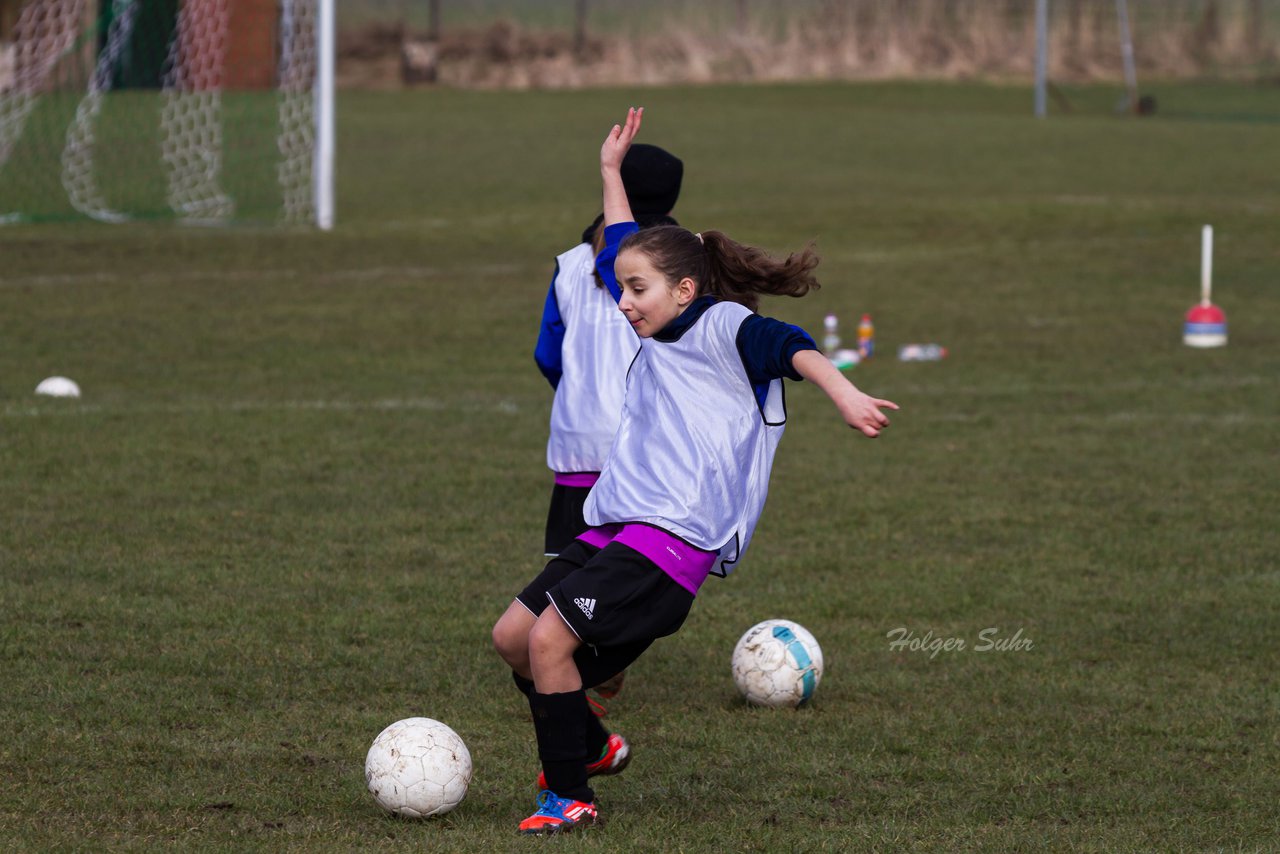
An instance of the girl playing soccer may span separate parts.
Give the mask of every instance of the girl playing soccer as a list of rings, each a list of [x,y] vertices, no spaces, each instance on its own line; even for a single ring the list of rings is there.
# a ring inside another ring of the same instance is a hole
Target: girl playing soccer
[[[555,476],[545,530],[545,556],[554,558],[588,527],[582,510],[591,487],[598,478],[620,421],[627,372],[640,344],[617,306],[616,283],[609,287],[596,271],[596,256],[604,242],[603,213],[584,231],[577,246],[557,256],[555,273],[546,297],[534,360],[554,390],[546,459]],[[684,166],[679,158],[654,145],[635,144],[627,152],[620,171],[631,211],[641,228],[659,225],[679,225],[671,215],[680,194]],[[606,701],[617,695],[623,681],[625,670],[592,687]],[[596,714],[604,715],[604,707],[589,697]]]
[[[764,504],[773,456],[786,421],[781,379],[807,379],[821,387],[848,424],[873,439],[890,423],[882,411],[898,405],[861,393],[823,356],[803,330],[753,313],[760,294],[801,296],[818,284],[811,273],[818,260],[810,249],[779,261],[716,232],[695,234],[677,226],[636,229],[619,169],[640,126],[643,111],[631,109],[624,125],[612,128],[601,149],[606,244],[596,265],[604,279],[621,290],[618,306],[642,342],[627,379],[622,421],[599,479],[589,494],[583,515],[591,527],[560,553],[518,597],[493,628],[494,643],[530,702],[542,767],[537,811],[518,826],[522,834],[558,833],[599,820],[589,776],[622,771],[630,757],[629,746],[617,735],[607,735],[589,709],[584,689],[627,667],[657,638],[672,634],[683,624],[699,587],[709,574],[727,575],[745,553]]]

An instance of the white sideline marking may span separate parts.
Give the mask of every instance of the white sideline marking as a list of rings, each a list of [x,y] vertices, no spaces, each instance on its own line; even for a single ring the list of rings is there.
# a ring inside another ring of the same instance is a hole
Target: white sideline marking
[[[198,401],[129,405],[105,405],[85,404],[42,406],[9,404],[0,410],[0,417],[35,417],[110,414],[188,414],[218,412],[316,411],[438,411],[495,412],[503,414],[515,414],[520,411],[516,403],[509,400],[467,403],[443,400],[439,398],[410,398],[365,401],[347,400],[215,401]]]
[[[974,386],[947,386],[901,385],[895,387],[890,394],[904,399],[914,396],[946,397],[951,395],[972,396],[1042,396],[1048,394],[1080,394],[1090,399],[1101,393],[1150,390],[1154,387],[1165,389],[1205,389],[1209,390],[1266,385],[1280,385],[1280,377],[1260,375],[1241,375],[1228,377],[1207,377],[1163,382],[1157,385],[1147,380],[1139,379],[1093,385],[1077,384],[1056,385],[1027,383],[1012,383],[1008,385]]]
[[[417,266],[393,267],[365,267],[314,271],[291,268],[278,269],[158,271],[125,274],[108,271],[93,271],[82,273],[44,274],[0,278],[0,288],[71,286],[85,284],[203,282],[282,280],[304,279],[315,283],[395,279],[414,280],[466,275],[484,276],[517,274],[532,269],[530,265],[507,263],[492,263],[447,267]]]
[[[1125,411],[1114,411],[1109,413],[1061,415],[1034,413],[1022,413],[1025,419],[1042,418],[1052,420],[1060,420],[1089,425],[1134,423],[1151,421],[1163,423],[1174,423],[1192,425],[1210,425],[1219,427],[1280,422],[1280,415],[1237,412],[1203,413],[1168,413]],[[983,413],[945,413],[933,417],[925,416],[923,420],[930,420],[957,423],[975,423],[998,418],[1005,421],[1010,417],[1006,414],[994,415]]]
[[[513,401],[460,403],[434,398],[363,400],[201,401],[131,405],[104,405],[60,402],[39,406],[11,403],[0,409],[0,418],[80,416],[106,414],[191,414],[219,412],[323,411],[346,412],[367,411],[494,412],[506,415],[519,414],[520,406]],[[1225,426],[1271,423],[1280,421],[1280,415],[1243,412],[1193,413],[1170,413],[1127,411],[1115,411],[1098,414],[1055,415],[1030,412],[1021,414],[1026,418],[1043,418],[1095,425],[1106,423],[1120,424],[1152,421],[1166,423]],[[996,417],[985,413],[945,413],[926,417],[921,420],[957,423],[974,423]]]

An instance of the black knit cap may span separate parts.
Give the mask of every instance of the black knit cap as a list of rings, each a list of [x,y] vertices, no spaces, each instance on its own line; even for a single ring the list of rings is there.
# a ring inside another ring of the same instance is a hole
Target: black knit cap
[[[675,206],[679,196],[683,174],[683,162],[660,147],[647,144],[633,144],[627,153],[621,166],[621,175],[633,215],[667,215]]]
[[[683,162],[660,147],[642,143],[632,145],[625,157],[620,171],[633,215],[638,225],[643,228],[659,225],[678,225],[677,221],[668,215],[675,206],[681,189],[683,170]],[[583,232],[581,242],[591,243],[603,219],[602,213]]]

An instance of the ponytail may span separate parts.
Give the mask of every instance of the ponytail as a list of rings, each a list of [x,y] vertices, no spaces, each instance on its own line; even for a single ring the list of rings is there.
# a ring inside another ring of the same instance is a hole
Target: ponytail
[[[708,231],[695,234],[679,226],[657,226],[627,236],[618,251],[638,250],[645,254],[658,272],[674,283],[689,277],[698,285],[698,295],[711,295],[726,301],[737,302],[756,312],[761,294],[799,297],[821,286],[812,273],[820,259],[812,244],[780,260],[760,249],[739,244],[720,231]]]
[[[763,250],[738,243],[719,231],[701,232],[701,239],[710,260],[711,279],[706,288],[706,292],[728,301],[738,302],[755,311],[761,294],[800,297],[821,286],[812,272],[820,261],[812,242],[797,253],[791,253],[784,259],[775,258]]]

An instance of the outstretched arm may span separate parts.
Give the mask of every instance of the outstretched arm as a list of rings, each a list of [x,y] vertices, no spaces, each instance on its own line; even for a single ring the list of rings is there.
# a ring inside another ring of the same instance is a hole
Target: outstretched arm
[[[828,358],[816,350],[801,350],[793,356],[792,365],[801,376],[819,386],[833,402],[847,424],[871,438],[877,437],[890,423],[882,408],[898,410],[899,406],[891,401],[873,398],[860,391],[834,366]]]
[[[641,125],[643,108],[629,108],[625,124],[613,126],[601,148],[600,161],[603,184],[603,202],[604,222],[606,226],[622,222],[634,221],[621,175],[621,165]]]

